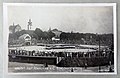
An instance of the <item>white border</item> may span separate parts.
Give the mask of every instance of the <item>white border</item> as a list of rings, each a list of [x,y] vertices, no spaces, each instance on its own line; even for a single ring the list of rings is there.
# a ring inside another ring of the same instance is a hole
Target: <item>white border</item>
[[[27,74],[31,75],[36,74],[62,74],[66,75],[70,74],[75,75],[116,75],[117,73],[117,28],[116,13],[116,3],[3,3],[3,50],[4,60],[3,65],[4,63],[3,67],[4,65],[3,69],[4,67],[4,76],[5,74],[12,75],[19,75],[17,74],[23,75]],[[9,32],[8,27],[8,26],[7,22],[8,24],[7,15],[7,7],[10,6],[40,6],[38,5],[42,6],[40,5],[45,6],[59,6],[57,5],[64,6],[113,6],[113,23],[114,39],[114,72],[112,73],[108,72],[110,73],[100,73],[102,72],[98,73],[86,73],[82,72],[84,73],[78,72],[73,73],[69,72],[51,72],[45,73],[47,72],[40,73],[42,72],[38,73],[33,72],[27,73],[28,72],[18,73],[8,73],[8,55],[7,57],[8,53],[8,30]]]

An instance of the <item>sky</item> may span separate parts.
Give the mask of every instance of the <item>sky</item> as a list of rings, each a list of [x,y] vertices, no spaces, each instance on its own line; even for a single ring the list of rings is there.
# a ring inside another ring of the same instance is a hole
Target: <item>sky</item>
[[[18,24],[20,25],[22,29],[26,29],[27,31],[28,20],[31,19],[32,21],[32,30],[39,28],[43,30],[43,31],[47,31],[49,28],[53,29],[57,28],[57,29],[65,32],[69,32],[74,31],[72,32],[89,33],[113,33],[113,7],[111,6],[76,6],[64,6],[58,5],[54,6],[46,5],[42,6],[44,5],[36,6],[17,6],[13,5],[15,6],[9,6],[8,9],[8,24],[9,26],[13,24],[14,21],[14,24]]]

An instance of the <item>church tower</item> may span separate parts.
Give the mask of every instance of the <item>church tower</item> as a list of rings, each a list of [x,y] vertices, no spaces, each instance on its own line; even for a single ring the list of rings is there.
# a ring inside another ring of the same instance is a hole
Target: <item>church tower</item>
[[[32,22],[31,19],[29,19],[28,24],[28,30],[30,30],[32,26]]]

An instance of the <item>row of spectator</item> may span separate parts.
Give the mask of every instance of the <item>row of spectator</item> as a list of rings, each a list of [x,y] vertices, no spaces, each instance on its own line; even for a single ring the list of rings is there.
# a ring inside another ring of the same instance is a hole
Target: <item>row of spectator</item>
[[[69,57],[67,56],[76,57],[90,57],[88,58],[93,57],[98,57],[98,56],[102,57],[106,57],[111,55],[111,51],[105,51],[107,52],[101,51],[102,52],[97,51],[91,52],[60,52],[48,51],[50,52],[42,51],[36,51],[32,50],[34,51],[19,50],[13,50],[9,49],[9,55],[17,55],[30,56],[44,56],[57,57]]]

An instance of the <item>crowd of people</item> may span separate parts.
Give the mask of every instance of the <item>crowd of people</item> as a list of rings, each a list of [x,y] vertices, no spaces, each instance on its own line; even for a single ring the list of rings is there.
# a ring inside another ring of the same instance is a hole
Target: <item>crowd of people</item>
[[[9,61],[10,59],[15,60],[16,60],[20,57],[18,56],[26,57],[24,58],[29,57],[27,58],[31,57],[44,57],[49,58],[47,57],[52,58],[56,58],[56,60],[60,58],[63,58],[57,62],[56,65],[60,67],[62,66],[65,67],[80,67],[78,66],[83,67],[95,66],[102,65],[108,65],[110,60],[113,64],[114,62],[114,58],[113,60],[114,56],[114,53],[111,51],[100,51],[84,52],[64,52],[66,51],[62,52],[48,51],[38,51],[32,50],[34,51],[21,50],[13,49],[9,49],[9,58],[10,56]],[[17,55],[17,58],[13,58],[14,55],[16,57]],[[30,60],[28,61],[25,62],[30,62]],[[39,59],[41,58],[37,58]],[[32,60],[34,59],[30,59]],[[36,61],[35,59],[34,61]],[[22,63],[22,60],[21,61]]]
[[[66,57],[70,56],[71,57],[90,57],[88,58],[97,57],[109,57],[112,52],[113,51],[102,51],[98,52],[100,51],[86,52],[64,52],[66,51],[61,52],[49,51],[38,51],[32,50],[34,51],[21,50],[13,49],[15,50],[9,49],[9,55],[14,55],[18,56],[16,55],[27,56],[37,56],[50,57]]]

